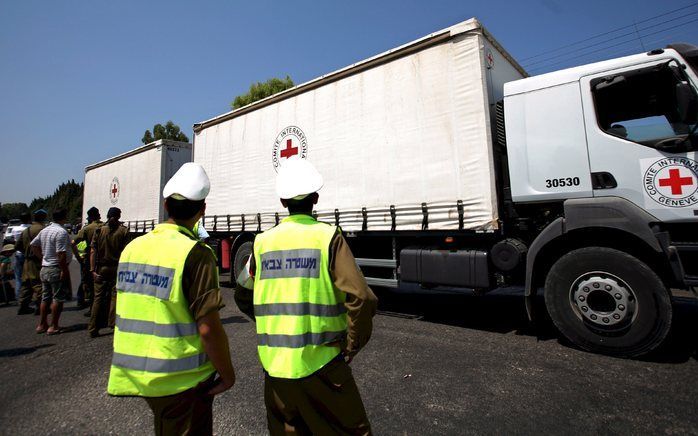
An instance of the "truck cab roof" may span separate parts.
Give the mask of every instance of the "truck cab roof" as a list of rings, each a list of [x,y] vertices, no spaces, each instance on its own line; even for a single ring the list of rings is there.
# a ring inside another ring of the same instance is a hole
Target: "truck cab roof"
[[[664,49],[653,50],[646,53],[637,54],[593,63],[547,73],[514,81],[504,84],[504,96],[506,97],[560,85],[577,81],[582,77],[633,65],[644,63],[654,58],[659,59],[675,57],[680,54],[694,69],[698,58],[698,48],[688,44],[673,44]]]

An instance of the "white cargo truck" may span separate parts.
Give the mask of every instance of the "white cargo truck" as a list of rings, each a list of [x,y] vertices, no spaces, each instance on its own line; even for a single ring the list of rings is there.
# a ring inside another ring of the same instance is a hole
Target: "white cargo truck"
[[[123,221],[133,232],[143,232],[153,228],[159,222],[166,218],[161,193],[165,183],[184,163],[191,161],[192,152],[190,143],[167,140],[159,140],[86,167],[83,202],[83,217],[87,216],[87,210],[93,206],[99,209],[104,220],[109,207],[121,208]]]
[[[439,286],[483,292],[506,285],[523,286],[529,315],[533,315],[531,300],[543,291],[547,309],[559,330],[574,343],[587,350],[623,356],[642,355],[660,345],[669,330],[672,317],[671,288],[691,289],[698,284],[698,167],[695,156],[698,49],[687,44],[527,78],[527,74],[476,20],[472,19],[247,106],[195,125],[193,160],[206,168],[211,180],[205,225],[219,241],[221,264],[236,276],[249,256],[254,235],[275,225],[286,213],[274,192],[276,170],[289,159],[310,159],[326,179],[315,214],[318,219],[341,226],[370,285],[399,288],[400,283],[418,283],[428,290]]]

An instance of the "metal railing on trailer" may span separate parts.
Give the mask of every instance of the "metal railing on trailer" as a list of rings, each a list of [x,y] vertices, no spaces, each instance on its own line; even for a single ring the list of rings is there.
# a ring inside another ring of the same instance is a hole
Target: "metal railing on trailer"
[[[136,220],[134,221],[127,221],[124,225],[128,228],[129,232],[138,233],[145,233],[149,231],[154,229],[156,222],[155,220]]]

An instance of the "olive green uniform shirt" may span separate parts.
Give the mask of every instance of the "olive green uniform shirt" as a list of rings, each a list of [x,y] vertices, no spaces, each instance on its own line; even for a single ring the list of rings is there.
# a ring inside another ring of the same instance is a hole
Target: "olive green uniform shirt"
[[[95,232],[97,228],[101,227],[104,223],[100,220],[96,220],[88,224],[80,229],[74,240],[74,244],[76,245],[83,241],[87,242],[87,248],[85,252],[85,256],[89,256],[91,245],[92,240]]]
[[[91,250],[94,250],[95,260],[95,269],[97,273],[107,279],[115,279],[119,258],[128,242],[128,230],[125,226],[120,225],[112,229],[106,223],[95,230],[91,243]]]
[[[182,278],[182,285],[184,293],[189,303],[189,307],[193,317],[197,321],[203,317],[216,310],[220,310],[224,306],[221,296],[218,275],[216,258],[212,251],[207,247],[199,243],[193,247],[185,261],[184,270]]]
[[[30,245],[31,241],[44,229],[45,225],[38,222],[33,222],[30,227],[24,229],[15,248],[25,254],[25,260],[22,275],[22,280],[39,280],[40,278],[39,274],[41,269],[41,259],[35,256],[32,251]]]

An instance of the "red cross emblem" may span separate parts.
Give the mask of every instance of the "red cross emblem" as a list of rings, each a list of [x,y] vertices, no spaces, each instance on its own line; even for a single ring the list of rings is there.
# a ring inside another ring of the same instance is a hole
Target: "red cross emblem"
[[[286,126],[277,136],[274,142],[272,157],[272,161],[275,171],[278,171],[279,167],[284,161],[293,158],[299,158],[303,159],[307,158],[308,148],[307,139],[303,131],[298,126]]]
[[[298,154],[298,147],[293,147],[292,144],[292,139],[288,138],[286,142],[286,148],[280,151],[280,157],[285,158],[289,158],[293,156]]]
[[[664,187],[671,186],[671,195],[683,195],[683,186],[689,186],[693,185],[693,178],[689,176],[690,177],[681,177],[679,169],[669,169],[669,178],[659,179],[659,186]]]
[[[120,185],[119,181],[117,177],[114,177],[109,185],[109,192],[110,200],[112,204],[116,204],[117,203],[120,191]]]

